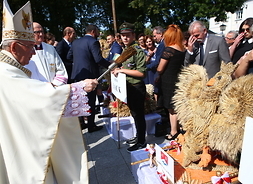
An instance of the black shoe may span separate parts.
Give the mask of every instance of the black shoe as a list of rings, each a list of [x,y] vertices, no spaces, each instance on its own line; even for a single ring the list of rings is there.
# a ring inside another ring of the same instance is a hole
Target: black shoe
[[[181,132],[178,132],[172,136],[171,134],[167,134],[165,137],[165,139],[170,140],[175,140],[178,136],[180,133]]]
[[[87,125],[86,123],[80,123],[82,131],[83,130],[85,129],[89,127]]]
[[[138,140],[137,141],[137,137],[133,137],[129,139],[125,142],[128,144],[136,144]]]
[[[134,151],[140,149],[145,148],[146,147],[146,143],[142,144],[140,143],[136,143],[138,144],[135,144],[127,149],[128,152]]]
[[[98,115],[98,118],[108,118],[109,117],[110,118],[114,116],[111,114],[105,114],[103,115]]]
[[[101,130],[103,127],[104,126],[96,126],[91,129],[88,129],[89,134],[90,133]]]

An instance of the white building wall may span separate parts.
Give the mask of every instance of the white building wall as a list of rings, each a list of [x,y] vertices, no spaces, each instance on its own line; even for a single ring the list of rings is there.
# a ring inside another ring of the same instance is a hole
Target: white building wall
[[[220,29],[220,25],[224,24],[226,27],[225,31],[223,31],[223,34],[225,34],[230,31],[233,30],[238,31],[240,25],[246,18],[253,17],[253,0],[249,0],[245,2],[242,7],[242,13],[240,18],[236,17],[238,16],[238,12],[236,12],[233,14],[229,12],[228,14],[227,12],[227,21],[223,22],[215,22],[214,19],[216,18],[211,18],[209,21],[209,30],[210,30],[216,33],[221,35],[222,33],[222,31]]]

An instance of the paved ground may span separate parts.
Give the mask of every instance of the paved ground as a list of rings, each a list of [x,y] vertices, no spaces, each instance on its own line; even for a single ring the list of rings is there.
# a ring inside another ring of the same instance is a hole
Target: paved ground
[[[112,139],[108,133],[105,127],[101,131],[90,133],[87,132],[87,129],[84,130],[84,135],[88,149],[88,159],[90,184],[136,184],[136,183],[131,172],[131,164],[130,166],[131,158],[131,154],[125,150],[129,147],[124,142],[120,142],[120,148],[118,148],[118,142]],[[153,135],[147,135],[147,143],[155,143],[160,144],[166,142],[163,137],[156,137]],[[104,125],[102,119],[96,118],[96,125]]]

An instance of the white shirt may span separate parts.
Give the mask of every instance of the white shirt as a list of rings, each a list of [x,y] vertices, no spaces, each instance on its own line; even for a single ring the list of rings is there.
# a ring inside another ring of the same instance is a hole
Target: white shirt
[[[47,81],[52,83],[57,86],[59,86],[67,83],[68,76],[64,65],[60,57],[53,46],[50,45],[43,42],[42,41],[42,46],[43,50],[35,50],[36,54],[32,56],[31,60],[28,65],[24,66],[32,72],[32,74],[31,78],[43,81]],[[36,65],[37,69],[34,67],[34,63]]]

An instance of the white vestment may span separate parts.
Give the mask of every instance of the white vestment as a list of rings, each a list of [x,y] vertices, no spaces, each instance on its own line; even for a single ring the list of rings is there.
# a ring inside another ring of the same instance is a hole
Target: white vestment
[[[64,110],[66,102],[69,96],[70,89],[70,85],[63,85],[58,87],[54,87],[49,83],[31,79],[21,69],[2,61],[7,60],[3,51],[0,54],[0,184],[84,184],[88,183],[88,177],[87,156],[79,123],[77,117],[63,118],[62,114]],[[9,57],[8,59],[17,62],[13,59]]]
[[[42,42],[42,50],[35,50],[36,54],[32,56],[31,60],[28,65],[24,66],[32,72],[32,74],[31,78],[33,79],[37,79],[43,81],[47,81],[52,83],[57,86],[61,85],[66,84],[68,77],[66,69],[60,57],[57,52],[53,46],[46,43]],[[57,78],[59,76],[64,77],[65,81],[63,82],[61,79]],[[34,62],[36,65],[38,70],[37,71],[34,67]],[[39,71],[39,74],[36,72]]]

